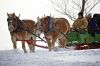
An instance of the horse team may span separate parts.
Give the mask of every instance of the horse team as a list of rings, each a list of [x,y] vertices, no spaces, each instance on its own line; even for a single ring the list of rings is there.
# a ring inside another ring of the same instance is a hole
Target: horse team
[[[25,46],[25,42],[27,42],[30,50],[30,52],[35,52],[35,47],[36,41],[33,40],[36,40],[36,36],[39,36],[43,33],[45,37],[45,39],[47,42],[48,47],[49,51],[53,50],[55,47],[55,43],[58,39],[59,43],[59,47],[64,48],[66,48],[67,44],[67,35],[70,31],[70,25],[67,19],[63,18],[54,18],[50,16],[45,16],[41,18],[37,17],[37,22],[36,22],[32,20],[22,20],[18,17],[20,16],[16,16],[15,13],[9,13],[9,14],[7,13],[8,18],[7,19],[8,25],[8,29],[10,33],[12,42],[13,44],[13,48],[16,49],[17,47],[16,43],[18,42],[16,41],[22,41],[22,48],[24,51],[24,53],[27,53]]]

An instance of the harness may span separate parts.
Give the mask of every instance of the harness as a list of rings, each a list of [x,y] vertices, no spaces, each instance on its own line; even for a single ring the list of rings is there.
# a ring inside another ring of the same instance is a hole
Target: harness
[[[49,16],[48,17],[48,32],[54,32],[55,31],[54,26],[53,18]]]
[[[48,32],[46,33],[51,32],[59,32],[57,28],[56,28],[54,23],[55,23],[53,18],[49,16],[48,17]],[[60,32],[63,36],[68,37],[62,32]]]

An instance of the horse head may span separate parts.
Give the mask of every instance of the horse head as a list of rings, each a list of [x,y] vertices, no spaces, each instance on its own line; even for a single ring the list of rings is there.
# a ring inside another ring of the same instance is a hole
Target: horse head
[[[8,27],[9,31],[12,32],[17,30],[21,23],[21,19],[20,21],[19,17],[16,16],[15,13],[10,13],[8,14],[7,12],[8,19],[7,17]]]
[[[40,22],[42,22],[41,19],[42,18],[37,17],[36,29],[36,35],[40,36],[42,32],[42,23]]]
[[[37,32],[35,32],[39,35],[43,32],[47,32],[48,24],[49,16],[45,16],[41,18],[37,17],[37,25],[36,23],[37,27]]]

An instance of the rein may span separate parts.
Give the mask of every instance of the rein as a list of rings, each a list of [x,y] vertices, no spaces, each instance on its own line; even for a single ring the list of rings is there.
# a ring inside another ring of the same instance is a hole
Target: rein
[[[48,43],[46,41],[39,36],[38,36],[29,29],[25,30],[27,29],[25,29],[21,27],[25,25],[24,24],[22,20],[20,20],[17,16],[17,24],[18,28],[17,26],[17,31],[23,30],[28,32],[29,33],[30,33],[35,36],[37,37],[46,43]]]
[[[26,31],[37,37],[46,43],[48,42],[46,41],[39,36],[38,36],[30,30],[24,30]]]

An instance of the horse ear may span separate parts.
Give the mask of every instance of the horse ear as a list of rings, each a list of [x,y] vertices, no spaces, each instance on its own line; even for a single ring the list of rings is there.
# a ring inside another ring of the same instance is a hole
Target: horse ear
[[[39,16],[36,18],[39,19]]]
[[[22,14],[19,14],[18,18],[20,18],[20,15]]]
[[[39,15],[37,18],[37,21],[40,21]]]
[[[45,13],[44,16],[45,18]]]
[[[15,12],[14,11],[13,16],[15,19],[16,17]]]
[[[50,16],[51,18],[51,13]]]
[[[9,16],[8,12],[7,11],[7,16]]]
[[[14,11],[13,16],[15,16],[15,12]]]

